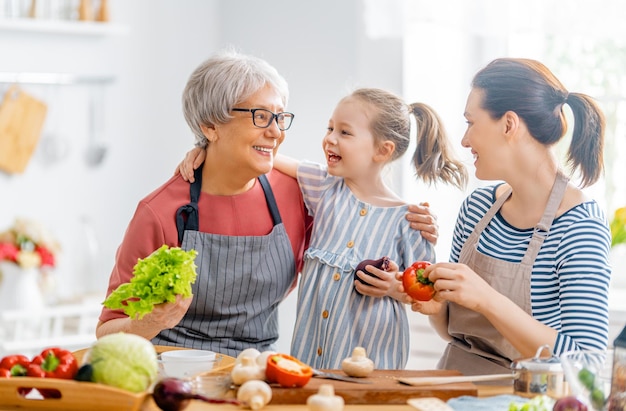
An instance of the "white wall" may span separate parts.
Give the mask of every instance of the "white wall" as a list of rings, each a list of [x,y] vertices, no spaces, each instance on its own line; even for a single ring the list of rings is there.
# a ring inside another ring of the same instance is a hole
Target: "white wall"
[[[289,109],[297,115],[281,152],[300,158],[322,161],[320,143],[330,114],[337,100],[354,86],[381,86],[399,93],[402,89],[402,42],[397,36],[381,34],[369,39],[364,16],[366,0],[300,2],[273,0],[262,4],[251,0],[186,0],[182,2],[162,0],[111,0],[112,23],[128,29],[126,33],[107,36],[88,36],[24,32],[0,29],[0,72],[51,72],[114,76],[116,81],[105,89],[104,127],[101,139],[107,145],[107,153],[100,167],[88,167],[84,160],[89,129],[88,120],[89,87],[80,86],[54,87],[24,85],[25,90],[45,100],[50,110],[43,132],[57,134],[69,147],[68,157],[57,164],[45,165],[37,152],[23,175],[10,175],[0,172],[0,228],[8,227],[16,216],[35,218],[45,223],[62,242],[63,252],[57,271],[59,296],[66,299],[79,292],[93,292],[103,296],[116,249],[138,201],[168,178],[194,141],[181,115],[180,96],[188,76],[195,67],[217,49],[231,45],[244,52],[255,54],[270,61],[289,80],[291,92]],[[282,319],[280,349],[288,352],[295,311],[295,293],[281,310]],[[97,254],[92,258],[89,240],[97,238]],[[91,221],[93,231],[86,233],[80,219]],[[0,93],[7,87],[0,83]]]

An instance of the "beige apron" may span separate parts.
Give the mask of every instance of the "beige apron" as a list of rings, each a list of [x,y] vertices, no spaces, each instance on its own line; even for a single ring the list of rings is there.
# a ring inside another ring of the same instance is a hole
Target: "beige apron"
[[[464,263],[477,273],[498,292],[506,296],[531,316],[530,286],[533,264],[548,233],[566,189],[569,179],[559,172],[552,188],[550,196],[542,218],[535,228],[527,250],[520,263],[508,262],[484,255],[477,250],[477,244],[481,233],[511,194],[511,189],[500,196],[477,225],[460,252],[459,263]],[[448,302],[448,331],[453,339],[448,345],[439,363],[437,368],[458,370],[467,375],[502,373],[510,370],[511,361],[520,358],[520,354],[492,325],[483,315],[454,303]]]

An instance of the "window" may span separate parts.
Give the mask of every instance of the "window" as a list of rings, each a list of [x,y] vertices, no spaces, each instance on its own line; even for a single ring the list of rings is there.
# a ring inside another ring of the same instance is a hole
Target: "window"
[[[584,190],[606,208],[609,215],[618,207],[626,205],[626,185],[622,182],[626,171],[626,57],[626,26],[623,21],[626,7],[620,0],[573,0],[566,2],[555,0],[484,0],[468,2],[463,0],[448,0],[437,2],[426,0],[412,0],[404,3],[405,10],[404,63],[404,89],[407,102],[421,101],[432,106],[442,117],[457,153],[467,162],[471,175],[473,171],[471,154],[459,144],[466,126],[462,115],[471,79],[474,73],[494,58],[506,56],[535,58],[546,64],[570,91],[588,94],[596,99],[604,111],[607,122],[605,141],[605,176],[599,182]],[[437,247],[438,259],[446,259],[449,253],[453,227],[460,203],[470,190],[478,186],[492,183],[475,180],[472,174],[467,193],[461,193],[455,189],[443,186],[427,187],[411,178],[403,178],[402,187],[404,197],[411,201],[429,201],[439,219],[441,237]],[[413,176],[413,171],[409,163],[411,155],[404,158],[403,176]],[[570,119],[568,123],[571,132],[574,122]]]

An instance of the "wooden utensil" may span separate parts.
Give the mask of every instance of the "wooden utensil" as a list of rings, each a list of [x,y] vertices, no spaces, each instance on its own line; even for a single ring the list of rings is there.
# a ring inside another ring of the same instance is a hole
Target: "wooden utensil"
[[[6,92],[0,107],[0,169],[10,173],[23,173],[38,143],[43,125],[46,117],[47,105],[41,101],[20,89],[17,85],[13,85]]]
[[[396,378],[399,382],[413,386],[418,386],[437,385],[467,382],[495,381],[500,380],[514,379],[518,377],[519,373],[505,374],[477,375],[463,376],[444,376],[422,377],[402,377]]]

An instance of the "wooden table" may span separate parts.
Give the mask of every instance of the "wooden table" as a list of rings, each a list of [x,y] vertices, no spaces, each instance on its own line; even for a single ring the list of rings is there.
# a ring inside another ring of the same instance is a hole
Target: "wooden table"
[[[4,379],[0,385],[0,409],[5,410],[21,410],[25,409],[36,410],[83,411],[87,409],[94,411],[108,411],[114,409],[121,409],[137,411],[160,411],[150,395],[135,395],[116,389],[92,383],[80,383],[75,381],[21,377]],[[403,402],[399,403],[396,399],[389,397],[394,404],[384,403],[380,400],[378,404],[349,404],[344,407],[346,411],[356,410],[371,411],[408,411],[414,409]],[[46,389],[58,389],[63,395],[62,399],[29,400],[17,395],[15,391],[24,386]],[[241,410],[239,406],[209,404],[194,400],[189,402],[186,410],[193,411],[212,410],[216,411]],[[500,386],[476,385],[476,396],[483,397],[512,393],[512,387]],[[263,410],[272,411],[307,411],[307,405],[281,404],[270,404]],[[444,398],[450,398],[444,386],[440,385],[437,391],[432,391],[438,394],[444,393]],[[425,397],[423,391],[414,397]]]
[[[313,379],[302,389],[273,388],[274,401],[263,409],[269,411],[307,411],[306,398],[315,393],[321,383],[333,383],[336,393],[341,393],[349,404],[345,406],[345,411],[407,411],[415,409],[405,403],[408,398],[438,397],[444,400],[465,395],[474,395],[482,397],[504,394],[512,394],[512,386],[473,384],[468,382],[424,387],[399,386],[394,382],[396,377],[407,377],[461,375],[457,371],[435,370],[397,370],[393,371],[375,371],[368,379],[374,384],[364,385],[337,381]],[[0,408],[10,410],[26,409],[37,410],[108,411],[112,409],[120,409],[136,411],[160,411],[150,395],[131,393],[111,387],[93,383],[80,383],[76,381],[21,377],[0,380]],[[40,400],[27,399],[18,394],[25,387],[57,391],[61,399],[48,398]],[[242,410],[239,406],[210,404],[195,400],[189,402],[186,410],[191,411],[211,410],[215,411]],[[233,367],[235,358],[224,356],[213,371],[226,371]],[[85,352],[78,350],[74,355],[80,359]],[[161,347],[157,347],[157,351],[162,352]]]
[[[353,405],[346,405],[343,410],[348,411],[414,411],[416,409],[406,404],[381,404],[375,405],[355,404]],[[191,401],[185,411],[241,411],[241,408],[233,405],[222,405],[208,404],[198,401]],[[485,397],[504,394],[513,394],[513,389],[511,386],[477,385],[478,393],[478,397]],[[263,408],[264,411],[307,411],[307,405],[270,405]],[[142,411],[160,411],[150,397],[144,404]]]

